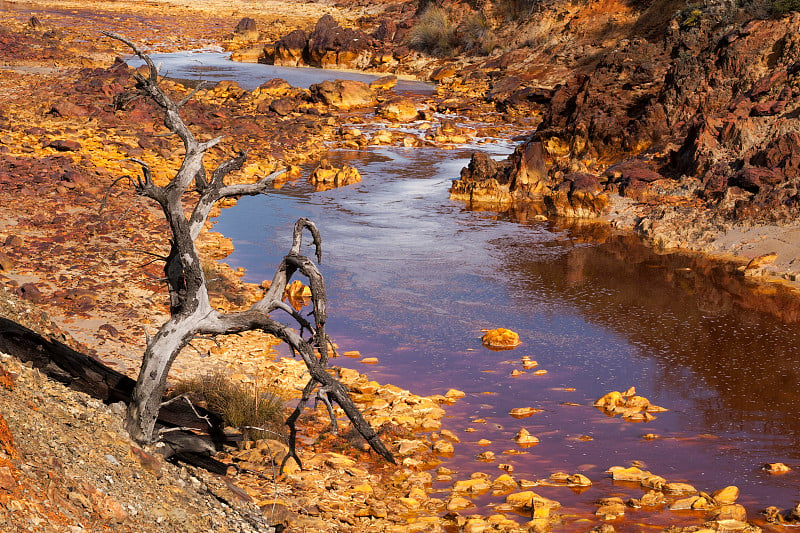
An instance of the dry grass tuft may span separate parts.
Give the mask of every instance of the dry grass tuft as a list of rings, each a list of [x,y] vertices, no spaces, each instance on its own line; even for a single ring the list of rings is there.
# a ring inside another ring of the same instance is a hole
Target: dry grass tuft
[[[260,438],[272,438],[283,435],[283,425],[287,415],[286,400],[280,391],[253,383],[241,383],[235,382],[221,372],[217,371],[201,377],[195,378],[179,383],[172,392],[171,397],[187,394],[197,403],[221,415],[228,426],[242,429],[245,440],[256,440]],[[263,431],[247,428],[262,428]]]

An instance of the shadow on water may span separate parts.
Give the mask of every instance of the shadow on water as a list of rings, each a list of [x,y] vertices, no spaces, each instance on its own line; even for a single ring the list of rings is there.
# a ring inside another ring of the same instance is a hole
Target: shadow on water
[[[800,423],[797,418],[800,308],[796,298],[779,286],[757,286],[727,265],[688,255],[656,253],[631,236],[613,234],[604,226],[532,222],[525,212],[501,215],[469,211],[447,198],[448,184],[466,163],[470,149],[452,151],[388,148],[338,155],[359,168],[364,180],[352,186],[317,193],[302,179],[264,197],[244,199],[221,215],[217,229],[233,239],[237,249],[228,262],[246,267],[249,281],[260,282],[288,248],[293,220],[303,215],[314,219],[322,230],[325,250],[323,265],[330,301],[329,331],[344,350],[356,349],[381,361],[367,369],[371,377],[425,394],[443,393],[452,386],[468,394],[448,410],[445,426],[461,437],[455,456],[446,463],[467,475],[477,469],[492,473],[500,462],[512,465],[518,478],[538,479],[558,470],[586,473],[596,484],[582,495],[559,488],[541,487],[542,495],[585,508],[608,491],[641,497],[641,488],[612,485],[604,471],[611,466],[642,460],[650,470],[671,480],[693,481],[700,490],[715,490],[729,484],[739,485],[752,514],[768,505],[792,506],[798,476],[770,477],[759,469],[766,461],[800,465]],[[648,424],[634,424],[607,417],[592,407],[593,401],[607,392],[634,386],[654,403],[671,409]],[[524,344],[511,352],[490,352],[480,345],[481,328],[507,327],[518,332]],[[523,455],[505,455],[516,432],[523,426],[542,441]],[[511,378],[524,354],[538,361],[547,374],[527,372]],[[540,408],[542,412],[521,421],[508,416],[510,408],[524,406]],[[473,458],[484,450],[496,453],[494,464],[477,463]],[[365,370],[359,363],[342,357],[339,364]],[[653,442],[641,439],[646,432],[661,435]],[[502,502],[486,495],[479,505]],[[678,520],[667,511],[661,522]],[[480,447],[479,438],[492,442]]]

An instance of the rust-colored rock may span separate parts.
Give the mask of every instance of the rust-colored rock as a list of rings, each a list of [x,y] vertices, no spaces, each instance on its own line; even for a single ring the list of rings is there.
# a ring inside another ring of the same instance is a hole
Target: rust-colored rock
[[[354,80],[338,80],[332,81],[326,80],[321,83],[311,85],[309,89],[313,100],[341,109],[351,109],[355,108],[373,106],[376,100],[375,94],[367,83]]]
[[[488,348],[496,350],[505,350],[515,348],[521,344],[519,336],[516,332],[505,328],[497,328],[487,331],[482,337],[482,344]]]
[[[382,118],[395,122],[411,122],[419,119],[419,112],[414,101],[407,97],[401,96],[397,96],[379,104],[376,109],[376,114]]]

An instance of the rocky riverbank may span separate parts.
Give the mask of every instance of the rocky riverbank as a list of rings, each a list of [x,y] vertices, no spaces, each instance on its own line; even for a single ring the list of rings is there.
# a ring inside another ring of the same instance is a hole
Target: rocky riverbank
[[[448,51],[410,44],[406,39],[423,13],[402,2],[351,6],[266,2],[256,6],[208,1],[193,7],[167,1],[143,4],[106,2],[29,4],[4,3],[0,31],[0,200],[5,206],[0,230],[2,282],[8,291],[6,313],[135,377],[147,332],[152,333],[167,315],[167,301],[159,269],[149,254],[166,252],[165,229],[157,211],[134,196],[122,177],[138,175],[129,157],[145,159],[162,182],[180,161],[183,148],[165,134],[158,112],[143,99],[130,98],[131,70],[115,58],[126,50],[97,36],[101,28],[116,31],[154,51],[222,44],[244,59],[418,74],[439,82],[434,95],[396,95],[391,75],[373,83],[325,82],[304,90],[274,79],[249,92],[230,82],[199,90],[183,113],[202,139],[226,136],[212,160],[222,160],[241,147],[249,148],[248,164],[235,178],[246,182],[284,165],[292,169],[286,179],[301,179],[297,165],[317,162],[328,147],[453,145],[500,137],[525,141],[506,163],[476,156],[452,192],[475,207],[602,220],[642,233],[661,245],[738,255],[746,273],[772,272],[794,280],[795,139],[798,83],[796,14],[751,21],[709,3],[693,11],[668,1],[638,8],[620,2],[537,6],[535,23],[498,12],[500,4],[487,4],[482,50],[474,39]],[[5,416],[15,445],[5,439],[4,502],[15,514],[0,517],[14,528],[40,530],[245,531],[274,526],[295,531],[542,531],[559,521],[558,503],[525,490],[540,485],[580,486],[584,480],[571,474],[536,482],[478,472],[441,494],[431,494],[431,481],[446,482],[454,473],[434,466],[458,444],[458,438],[440,426],[445,407],[459,398],[458,390],[424,398],[344,369],[340,375],[400,461],[399,468],[379,463],[354,439],[329,436],[323,406],[304,422],[301,455],[307,468],[276,477],[274,469],[284,450],[281,441],[268,439],[219,456],[237,467],[221,478],[173,466],[134,446],[120,430],[120,410],[62,389],[10,358],[1,361],[17,389],[3,388]],[[278,358],[267,337],[250,335],[182,354],[173,370],[177,379],[216,367],[242,382],[267,381],[288,391],[302,384],[302,365]],[[723,530],[750,530],[730,488],[705,495],[692,487],[670,492],[648,472],[617,469],[610,474],[645,488],[647,497],[628,506],[688,505],[706,511],[707,527]],[[232,246],[210,226],[200,239],[215,305],[223,310],[245,307],[263,289],[240,282],[241,275],[220,263]],[[624,502],[606,497],[595,509],[579,511],[587,529],[624,515]],[[489,491],[507,500],[489,516],[468,514],[476,499]],[[320,164],[319,185],[355,179],[352,171]],[[463,4],[445,4],[458,26],[477,11]],[[179,98],[192,90],[173,80],[162,85]],[[84,478],[73,465],[95,465]],[[49,481],[38,472],[61,468]],[[56,433],[65,439],[42,447]],[[408,133],[411,121],[423,134]],[[105,433],[91,428],[100,419]]]

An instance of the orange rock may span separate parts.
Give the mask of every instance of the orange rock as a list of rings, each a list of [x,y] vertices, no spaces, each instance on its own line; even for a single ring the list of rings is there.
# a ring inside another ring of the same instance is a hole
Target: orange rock
[[[0,447],[11,459],[18,460],[20,459],[20,455],[14,444],[13,437],[5,419],[0,414]]]
[[[496,328],[486,332],[482,338],[482,344],[488,348],[498,350],[513,349],[520,345],[519,335],[515,332],[504,328]]]

